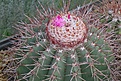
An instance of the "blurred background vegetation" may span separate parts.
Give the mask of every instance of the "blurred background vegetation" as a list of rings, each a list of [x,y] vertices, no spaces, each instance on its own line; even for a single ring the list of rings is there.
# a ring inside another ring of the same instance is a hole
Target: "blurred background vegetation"
[[[0,0],[0,39],[2,39],[6,37],[10,36],[18,32],[11,26],[15,26],[13,25],[17,24],[17,22],[23,21],[27,21],[27,18],[23,15],[25,14],[29,16],[34,16],[36,13],[36,6],[40,5],[38,3],[38,1],[42,3],[44,6],[46,8],[53,5],[50,4],[52,4],[52,0]],[[86,1],[85,4],[89,2],[91,0],[72,0],[71,3],[71,9],[75,9],[78,6],[84,4],[84,1]],[[61,8],[62,6],[62,0],[53,0],[55,1],[54,5],[55,3],[56,7]],[[64,0],[66,1],[68,0]]]

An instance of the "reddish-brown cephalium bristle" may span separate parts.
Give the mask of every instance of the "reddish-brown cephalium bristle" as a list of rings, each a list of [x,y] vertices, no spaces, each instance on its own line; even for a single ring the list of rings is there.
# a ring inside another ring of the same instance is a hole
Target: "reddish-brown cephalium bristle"
[[[73,14],[69,13],[62,13],[60,14],[59,14],[53,17],[49,22],[47,26],[47,31],[46,29],[47,35],[49,39],[52,43],[57,45],[61,47],[71,48],[76,46],[81,43],[85,41],[84,40],[86,37],[87,32],[87,28],[83,21],[81,20],[82,19]]]

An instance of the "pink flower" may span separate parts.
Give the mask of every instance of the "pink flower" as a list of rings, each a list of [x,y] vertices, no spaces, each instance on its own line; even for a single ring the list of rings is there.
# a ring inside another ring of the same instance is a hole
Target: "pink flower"
[[[70,19],[70,14],[68,14],[68,19]]]
[[[57,27],[61,27],[65,25],[65,22],[63,18],[59,15],[57,16],[56,17],[53,21],[52,24]]]

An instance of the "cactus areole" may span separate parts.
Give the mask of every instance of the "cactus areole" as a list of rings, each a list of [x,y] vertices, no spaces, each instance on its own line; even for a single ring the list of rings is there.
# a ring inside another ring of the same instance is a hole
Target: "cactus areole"
[[[52,18],[51,19],[48,24],[47,26],[46,33],[47,31],[47,35],[49,39],[52,44],[57,45],[64,48],[72,48],[77,46],[81,43],[83,43],[86,37],[87,32],[87,28],[83,21],[82,21],[80,17],[78,17],[74,14],[70,13],[60,13],[62,14],[58,14]]]

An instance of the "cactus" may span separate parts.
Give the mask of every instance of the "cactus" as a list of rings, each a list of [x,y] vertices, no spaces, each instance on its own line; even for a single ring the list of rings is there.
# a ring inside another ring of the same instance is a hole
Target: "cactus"
[[[0,53],[0,81],[9,81],[13,80],[15,73],[16,73],[15,70],[16,67],[14,65],[16,64],[15,61],[12,60],[14,56],[13,54],[12,56],[13,52],[12,50],[1,50]]]
[[[71,0],[65,1],[67,0],[63,0],[63,4],[64,6],[61,11],[57,11],[55,6],[54,5],[54,1],[52,8],[46,9],[45,9],[41,3],[40,3],[42,10],[39,10],[38,6],[37,8],[37,14],[38,15],[33,18],[26,16],[29,19],[30,23],[27,23],[21,22],[14,27],[19,30],[22,38],[21,39],[23,42],[19,49],[15,52],[16,59],[18,64],[18,68],[16,68],[17,74],[16,81],[108,81],[117,80],[113,74],[114,74],[112,68],[114,68],[114,65],[111,65],[115,62],[117,50],[115,52],[115,44],[117,39],[116,28],[119,23],[120,25],[120,20],[114,22],[113,17],[114,19],[114,17],[106,12],[106,15],[102,12],[95,13],[95,10],[94,5],[87,4],[86,6],[78,7],[77,9],[70,11],[69,8]],[[101,2],[105,5],[105,1]],[[119,14],[119,18],[120,16],[121,14]],[[110,44],[114,44],[113,46]]]
[[[3,81],[7,81],[7,78],[6,77],[2,72],[4,68],[7,64],[9,62],[5,62],[4,63],[3,58],[4,60],[6,55],[2,52],[4,51],[0,51],[0,80]]]
[[[12,36],[1,41],[0,42],[0,46],[1,44],[0,49],[0,81],[11,81],[15,78],[14,77],[16,74],[15,67],[16,69],[16,61],[14,59],[15,55],[14,57],[15,48],[19,47],[19,43],[21,44],[20,40],[19,42],[20,37],[20,36],[16,34],[17,35]]]
[[[111,35],[112,32],[115,33],[115,35],[110,38],[111,37],[107,38],[112,40],[108,41],[110,42],[110,46],[114,49],[113,50],[115,56],[115,59],[113,63],[111,63],[111,66],[114,68],[110,68],[113,70],[112,76],[113,75],[115,79],[113,80],[118,81],[120,81],[121,80],[120,71],[120,66],[121,68],[120,61],[121,47],[121,37],[120,33],[121,27],[120,28],[121,24],[121,5],[120,7],[121,3],[121,0],[114,0],[110,1],[106,0],[102,2],[107,4],[103,5],[105,6],[100,7],[100,11],[99,12],[106,15],[104,16],[109,19],[111,19],[110,26],[111,27],[112,27],[111,33],[108,33],[108,35]],[[118,37],[116,34],[119,34]]]

